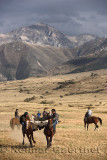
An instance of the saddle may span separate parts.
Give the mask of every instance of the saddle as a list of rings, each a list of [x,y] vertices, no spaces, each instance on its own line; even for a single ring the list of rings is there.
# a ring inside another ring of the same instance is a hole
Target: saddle
[[[85,118],[84,116],[84,120],[86,123],[91,116],[86,116]]]

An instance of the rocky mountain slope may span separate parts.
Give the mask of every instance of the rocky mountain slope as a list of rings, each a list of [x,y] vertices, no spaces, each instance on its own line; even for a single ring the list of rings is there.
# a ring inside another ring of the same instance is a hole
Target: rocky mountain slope
[[[98,37],[87,34],[78,36],[67,36],[62,33],[53,27],[50,26],[46,24],[41,23],[37,23],[30,26],[21,28],[14,30],[13,31],[6,34],[0,34],[0,45],[3,44],[12,42],[17,41],[26,42],[31,44],[46,45],[52,46],[60,48],[72,48],[83,44],[94,39],[98,39],[96,38]]]
[[[67,36],[68,39],[73,43],[75,47],[85,44],[87,42],[98,39],[100,37],[89,34],[82,34],[78,36]]]
[[[3,44],[16,41],[27,42],[31,44],[46,45],[48,45],[60,48],[60,47],[67,48],[71,48],[73,47],[73,43],[62,33],[54,28],[46,24],[38,23],[32,25],[27,27],[21,28],[14,30],[11,32],[7,34],[1,34],[0,37],[0,44]]]
[[[107,38],[101,38],[87,34],[78,36],[70,37],[67,36],[52,27],[42,23],[37,23],[39,24],[35,24],[28,27],[22,28],[17,29],[7,34],[0,34],[0,81],[5,80],[24,79],[30,77],[34,77],[59,74],[73,73],[78,72],[98,69],[105,68],[107,68],[107,62],[106,64],[107,56]]]
[[[64,64],[55,68],[54,67],[52,71],[51,70],[51,74],[57,74],[74,73],[88,71],[92,71],[100,69],[104,69],[107,68],[107,38],[99,38],[99,39],[88,42],[81,46],[75,48],[71,50],[73,57],[73,58]]]
[[[59,48],[52,47],[50,46],[46,46],[32,45],[21,42],[14,42],[6,44],[0,46],[0,80],[5,80],[24,79],[30,77],[35,77],[48,75],[49,70],[53,68],[58,65],[60,65],[64,63],[73,57],[72,52],[71,54],[71,49]]]

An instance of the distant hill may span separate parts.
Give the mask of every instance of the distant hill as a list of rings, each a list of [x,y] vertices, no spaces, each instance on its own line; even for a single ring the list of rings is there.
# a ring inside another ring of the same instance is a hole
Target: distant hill
[[[21,42],[14,42],[6,44],[0,46],[0,80],[5,80],[24,79],[29,77],[33,77],[44,76],[48,75],[48,71],[58,65],[60,65],[64,63],[73,57],[71,51],[71,49],[57,48],[50,46],[46,46],[32,45]]]
[[[75,48],[71,50],[73,57],[72,59],[62,65],[57,67],[50,72],[53,74],[61,74],[74,73],[88,71],[92,71],[100,69],[106,69],[107,67],[107,38],[99,38],[99,39],[88,42],[81,46]]]
[[[68,39],[73,43],[75,47],[85,44],[87,42],[98,39],[100,37],[89,34],[82,34],[78,36],[67,36]]]

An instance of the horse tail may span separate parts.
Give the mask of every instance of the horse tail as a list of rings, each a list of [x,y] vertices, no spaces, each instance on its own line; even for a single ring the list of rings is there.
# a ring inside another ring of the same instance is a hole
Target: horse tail
[[[13,124],[13,119],[11,119],[10,122],[10,126],[13,130],[14,129]]]
[[[101,126],[102,124],[102,119],[98,117],[98,121],[99,119]]]

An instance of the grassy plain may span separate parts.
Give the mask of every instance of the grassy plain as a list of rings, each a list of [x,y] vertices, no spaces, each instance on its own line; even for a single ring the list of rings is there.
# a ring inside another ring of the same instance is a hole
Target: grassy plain
[[[81,160],[107,160],[107,70],[102,70],[94,72],[95,76],[92,76],[91,72],[87,72],[75,74],[63,75],[50,77],[38,78],[31,78],[24,80],[10,81],[4,82],[0,82],[0,160],[21,160],[25,159],[30,160],[40,160],[44,159],[49,160]],[[60,122],[57,126],[57,132],[53,139],[52,147],[46,151],[46,142],[43,130],[34,132],[34,136],[36,141],[35,147],[31,148],[30,149],[28,140],[25,141],[26,144],[23,148],[22,143],[22,137],[21,128],[19,131],[16,127],[14,131],[10,128],[10,119],[14,117],[14,113],[17,107],[21,116],[27,110],[30,116],[37,113],[39,109],[42,113],[45,106],[49,112],[53,108],[55,108],[60,117]],[[83,121],[85,112],[87,111],[88,106],[90,106],[93,112],[93,115],[99,117],[104,121],[102,126],[99,125],[100,129],[99,132],[94,130],[94,124],[89,125],[89,131],[85,131]]]

